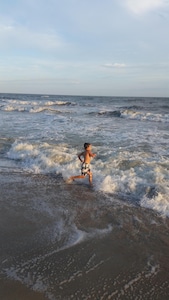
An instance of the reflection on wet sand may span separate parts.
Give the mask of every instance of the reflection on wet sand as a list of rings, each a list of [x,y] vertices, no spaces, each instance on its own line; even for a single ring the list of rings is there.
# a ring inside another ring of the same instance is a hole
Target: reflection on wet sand
[[[1,240],[0,255],[1,270],[0,275],[0,295],[3,300],[13,300],[11,294],[6,291],[11,288],[13,292],[13,297],[19,300],[28,297],[32,293],[31,299],[80,299],[163,299],[168,299],[169,291],[169,256],[168,252],[169,246],[169,221],[157,215],[152,211],[129,205],[114,197],[105,197],[102,193],[97,193],[86,185],[76,184],[66,185],[60,177],[13,174],[4,172],[0,174],[1,203],[0,216],[0,236]],[[35,297],[33,291],[38,293]]]

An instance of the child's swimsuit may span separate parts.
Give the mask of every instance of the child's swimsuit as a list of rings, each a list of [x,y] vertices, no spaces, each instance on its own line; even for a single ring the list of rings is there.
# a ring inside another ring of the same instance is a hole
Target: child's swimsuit
[[[85,176],[89,174],[87,173],[90,172],[90,164],[86,163],[82,163],[81,170],[81,174]]]

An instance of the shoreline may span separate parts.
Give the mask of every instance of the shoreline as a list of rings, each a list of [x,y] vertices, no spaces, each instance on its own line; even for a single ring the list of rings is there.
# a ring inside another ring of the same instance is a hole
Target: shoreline
[[[0,280],[0,295],[2,300],[11,300],[34,299],[38,300],[55,299],[101,299],[105,300],[110,299],[147,299],[167,300],[169,293],[169,257],[168,253],[169,241],[169,218],[164,219],[154,212],[140,207],[135,207],[118,202],[104,199],[102,195],[84,186],[64,183],[61,177],[57,176],[37,175],[5,172],[0,172],[1,205],[0,216],[0,235],[1,239],[0,260],[1,265]],[[83,198],[80,192],[83,187]],[[33,291],[39,289],[43,292]],[[14,281],[17,277],[20,281]]]
[[[43,300],[47,300],[47,298],[41,293],[37,291],[33,291],[33,290],[25,286],[25,285],[18,281],[9,279],[7,278],[2,278],[1,276],[0,281],[0,298],[4,300],[11,300],[15,299],[20,300]]]

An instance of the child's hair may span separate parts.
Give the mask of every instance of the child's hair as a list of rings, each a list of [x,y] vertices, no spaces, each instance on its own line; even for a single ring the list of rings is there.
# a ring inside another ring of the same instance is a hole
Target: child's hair
[[[85,143],[84,146],[85,150],[86,149],[92,144],[88,143]]]

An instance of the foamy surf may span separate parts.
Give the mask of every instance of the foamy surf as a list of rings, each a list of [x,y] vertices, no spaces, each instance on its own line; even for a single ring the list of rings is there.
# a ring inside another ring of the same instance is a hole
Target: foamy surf
[[[93,149],[97,156],[91,163],[93,175],[94,190],[110,196],[116,195],[121,199],[126,199],[126,202],[152,209],[165,216],[169,214],[168,201],[169,160],[168,153],[168,140],[169,136],[167,124],[169,119],[169,107],[167,99],[131,98],[108,98],[63,96],[37,95],[1,95],[0,102],[1,127],[3,131],[2,136],[6,137],[11,139],[11,145],[2,146],[2,154],[5,159],[13,160],[22,171],[34,174],[60,174],[65,182],[70,176],[79,175],[81,166],[76,154],[83,150],[83,145],[86,141],[93,144]],[[88,177],[83,181],[88,185]]]
[[[49,176],[31,174],[27,175],[23,173],[15,176],[9,174],[1,187],[2,202],[5,213],[1,217],[0,235],[2,239],[0,263],[1,267],[0,276],[8,280],[12,280],[14,284],[18,282],[30,289],[42,293],[48,300],[63,299],[83,299],[91,297],[94,299],[119,298],[125,297],[130,298],[140,298],[144,295],[153,299],[159,294],[162,299],[168,292],[168,270],[167,266],[168,240],[168,229],[169,224],[149,211],[127,206],[116,206],[99,192],[94,193],[88,190],[81,190],[80,186],[72,185],[63,187],[63,181]],[[12,294],[18,294],[16,290]],[[161,290],[161,279],[163,286]]]
[[[0,293],[4,298],[43,299],[112,299],[168,299],[169,291],[168,267],[169,223],[169,185],[169,158],[168,151],[169,145],[168,120],[169,110],[168,99],[146,98],[96,97],[0,94],[0,126],[1,130],[0,145],[0,199],[1,203],[0,220]],[[92,152],[98,154],[91,162],[91,169],[93,173],[93,189],[89,188],[88,178],[68,184],[64,182],[71,176],[80,174],[81,164],[76,154],[83,151],[84,142],[92,143]],[[27,294],[34,289],[35,294]]]
[[[107,149],[105,148],[104,152],[108,151],[107,159],[104,158],[100,159],[99,157],[100,147],[94,147],[98,155],[98,158],[93,159],[91,163],[94,181],[94,189],[110,195],[118,195],[123,198],[130,199],[130,203],[134,205],[139,205],[156,210],[163,215],[169,216],[169,200],[168,195],[169,189],[167,185],[169,177],[169,172],[166,166],[169,162],[165,157],[165,165],[162,159],[159,158],[158,162],[149,155],[144,155],[144,153],[136,151],[131,154],[130,152],[126,151],[113,151],[112,153]],[[25,171],[35,174],[61,174],[65,181],[71,176],[80,174],[81,165],[77,157],[77,150],[68,146],[67,144],[32,143],[19,141],[15,141],[7,155],[9,158],[18,162]],[[83,181],[88,182],[87,178]]]

